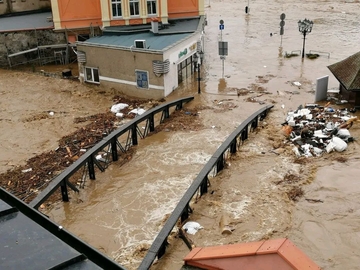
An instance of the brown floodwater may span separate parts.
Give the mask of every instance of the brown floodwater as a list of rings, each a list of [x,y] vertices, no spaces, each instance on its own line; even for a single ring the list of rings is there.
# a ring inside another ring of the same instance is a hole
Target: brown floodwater
[[[210,108],[199,111],[199,116],[206,128],[196,131],[160,132],[148,138],[141,140],[131,161],[119,168],[115,162],[94,181],[87,181],[85,188],[77,195],[72,193],[70,203],[59,203],[47,214],[54,220],[96,248],[102,251],[129,269],[136,269],[164,222],[193,180],[218,147],[239,124],[262,106],[257,102],[247,102],[249,96],[274,106],[258,134],[252,134],[235,157],[228,161],[228,168],[211,181],[210,192],[193,205],[194,212],[189,219],[200,223],[204,228],[190,238],[196,246],[224,244],[280,237],[287,237],[324,269],[359,269],[360,215],[360,186],[357,182],[359,167],[358,142],[351,143],[345,153],[331,153],[301,164],[295,163],[293,153],[286,148],[280,156],[270,152],[274,142],[284,140],[280,131],[288,110],[295,109],[301,104],[314,102],[314,90],[317,78],[330,74],[329,88],[338,88],[338,83],[326,67],[357,52],[360,39],[360,1],[293,1],[268,1],[262,0],[250,1],[250,14],[246,15],[244,11],[247,1],[205,1],[208,24],[205,29],[205,59],[202,71],[201,94],[197,95],[197,84],[189,79],[168,98],[172,99],[195,94],[195,100],[187,106],[205,105]],[[167,255],[154,265],[154,269],[180,269],[184,257],[189,251],[181,239],[174,238],[171,242]],[[306,51],[321,52],[319,58],[312,60],[300,57],[284,58],[284,52],[301,51],[303,41],[296,22],[306,18],[314,21],[313,31],[306,37]],[[295,203],[286,196],[287,187],[277,183],[289,174],[298,176],[305,195]],[[224,62],[224,77],[222,62],[217,54],[217,48],[220,37],[229,44],[229,54]],[[235,231],[230,235],[222,235],[218,224],[223,217],[229,219]],[[283,38],[279,34],[280,13],[286,14]],[[245,96],[238,96],[237,91],[242,88],[254,91]],[[360,134],[357,122],[350,131],[354,137]],[[220,18],[224,20],[225,29],[221,35],[218,27]],[[258,96],[260,88],[269,93]],[[339,162],[339,156],[346,158],[347,162]],[[322,200],[315,204],[306,199]],[[295,86],[292,82],[301,82],[301,87]]]

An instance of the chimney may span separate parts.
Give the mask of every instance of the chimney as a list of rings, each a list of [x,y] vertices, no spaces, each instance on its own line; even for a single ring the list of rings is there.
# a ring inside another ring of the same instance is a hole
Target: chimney
[[[151,21],[151,30],[154,34],[158,34],[158,31],[159,23],[157,18],[153,18]]]

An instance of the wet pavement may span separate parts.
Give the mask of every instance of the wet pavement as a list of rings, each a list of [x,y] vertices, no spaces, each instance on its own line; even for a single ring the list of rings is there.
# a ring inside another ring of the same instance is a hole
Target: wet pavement
[[[197,84],[189,80],[167,99],[174,99],[182,96],[195,95],[195,100],[187,106],[192,108],[199,105],[208,106],[198,112],[205,128],[194,131],[161,132],[140,141],[132,160],[120,168],[114,163],[103,173],[97,175],[97,181],[89,181],[79,195],[72,194],[70,203],[59,203],[47,215],[90,244],[106,253],[130,269],[136,269],[164,222],[195,177],[217,148],[240,123],[262,106],[259,101],[275,105],[256,134],[252,134],[235,157],[228,161],[228,168],[217,177],[211,180],[210,193],[192,205],[194,212],[189,219],[200,223],[204,228],[190,238],[196,246],[224,244],[280,237],[287,237],[324,269],[357,269],[359,260],[357,244],[360,240],[358,220],[360,189],[356,183],[358,171],[358,142],[350,143],[345,153],[333,153],[309,160],[296,161],[293,152],[284,142],[285,138],[280,129],[289,110],[295,110],[300,104],[313,103],[316,79],[325,75],[330,75],[329,88],[338,87],[338,83],[326,66],[341,60],[357,52],[360,38],[359,1],[250,1],[250,15],[243,13],[248,1],[211,1],[206,10],[208,24],[205,29],[205,60],[202,70],[201,94],[197,95]],[[171,237],[167,255],[155,265],[154,269],[180,269],[183,258],[189,251],[181,239]],[[314,20],[313,30],[306,38],[306,51],[328,52],[313,60],[299,57],[284,58],[283,53],[302,50],[302,37],[297,28],[297,21],[307,18]],[[220,38],[219,19],[224,19],[225,28],[222,34],[222,39],[229,42],[229,54],[224,63],[224,78],[222,78],[222,63],[217,54],[217,43]],[[221,234],[220,221],[223,217],[227,218],[234,230],[229,236]],[[282,40],[278,33],[281,13],[286,13],[285,33]],[[296,188],[302,188],[304,196],[292,197],[288,195]],[[350,130],[354,137],[360,134],[358,122]],[[270,152],[275,148],[281,148],[280,155]],[[237,94],[245,89],[249,91],[244,95]],[[300,87],[292,82],[300,82]]]

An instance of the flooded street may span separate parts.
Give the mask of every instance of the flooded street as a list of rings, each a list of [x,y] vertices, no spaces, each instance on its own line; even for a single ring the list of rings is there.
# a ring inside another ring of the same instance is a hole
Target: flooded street
[[[270,152],[273,143],[284,140],[280,124],[284,121],[286,112],[303,104],[313,102],[316,79],[325,75],[330,75],[329,88],[338,88],[338,83],[326,67],[357,52],[360,38],[359,25],[359,2],[319,1],[305,1],[300,4],[287,1],[250,1],[250,15],[244,15],[245,2],[233,1],[210,1],[211,7],[206,7],[208,24],[205,29],[205,58],[203,69],[202,93],[198,96],[196,82],[187,82],[168,99],[195,94],[195,100],[187,106],[206,105],[210,108],[201,110],[199,114],[205,128],[197,131],[183,132],[161,132],[141,141],[132,160],[120,168],[113,164],[105,173],[99,174],[96,181],[89,182],[77,201],[55,207],[49,214],[54,220],[130,269],[136,269],[156,235],[192,181],[217,148],[238,125],[261,106],[258,102],[247,102],[249,97],[275,105],[266,121],[267,125],[257,134],[251,134],[250,139],[230,162],[229,168],[211,181],[210,193],[193,205],[194,212],[189,219],[200,223],[205,228],[190,238],[196,246],[215,245],[282,237],[288,237],[312,259],[325,269],[357,269],[359,260],[357,244],[360,240],[359,211],[360,188],[356,186],[358,142],[352,143],[344,154],[349,160],[344,164],[336,161],[337,152],[302,164],[294,163],[294,155],[288,148],[279,157]],[[154,269],[179,269],[189,250],[181,239],[173,239],[164,258],[154,265]],[[306,51],[328,52],[313,60],[299,57],[283,58],[284,53],[302,49],[302,37],[298,30],[297,21],[305,17],[314,21],[313,31],[307,36]],[[305,195],[295,203],[287,197],[288,186],[277,183],[289,174],[299,177],[298,185],[304,189]],[[222,64],[217,53],[217,43],[220,38],[218,27],[220,18],[224,20],[225,29],[222,34],[222,39],[229,42],[229,54],[224,63],[224,78],[222,78]],[[225,216],[235,229],[231,235],[223,236],[218,223]],[[285,33],[282,42],[279,33],[280,13],[286,13]],[[237,96],[238,90],[243,88],[254,91],[245,96]],[[322,199],[324,203],[311,203],[305,199]],[[350,131],[359,135],[359,130],[356,126]],[[291,82],[301,82],[300,88]]]
[[[285,139],[280,126],[285,120],[287,112],[305,103],[313,103],[316,79],[329,74],[329,88],[338,88],[338,82],[326,67],[359,51],[360,31],[360,1],[312,0],[299,1],[250,0],[250,15],[244,12],[247,1],[232,1],[205,0],[205,10],[208,24],[205,28],[205,57],[202,69],[201,95],[197,94],[197,83],[194,78],[190,78],[166,100],[193,95],[196,99],[185,106],[185,110],[199,106],[198,116],[205,127],[189,131],[162,131],[140,141],[131,160],[119,168],[115,162],[103,173],[97,173],[95,181],[88,180],[79,194],[70,193],[70,203],[58,203],[46,213],[54,221],[129,269],[137,269],[147,250],[178,202],[197,175],[223,141],[248,117],[266,104],[275,105],[257,133],[251,133],[248,140],[228,163],[227,169],[210,181],[209,193],[192,205],[194,212],[189,219],[198,222],[205,228],[190,237],[195,246],[207,246],[287,237],[323,269],[359,269],[360,217],[360,188],[357,177],[360,169],[359,143],[355,140],[344,153],[333,153],[297,162],[291,148],[287,147],[278,155],[271,152],[275,144],[281,144]],[[189,250],[180,238],[172,238],[165,256],[152,267],[155,269],[180,269]],[[312,60],[306,58],[302,61],[301,56],[285,58],[283,54],[302,50],[302,36],[299,32],[297,22],[306,18],[314,21],[313,31],[306,37],[306,53],[310,50],[320,53],[320,57]],[[55,140],[37,145],[36,136],[29,133],[26,137],[35,138],[28,143],[28,149],[16,154],[24,157],[48,148],[56,148]],[[219,19],[225,20],[222,41],[229,41],[229,54],[224,62],[224,77],[222,77],[222,63],[218,54],[218,42],[220,38]],[[72,120],[71,113],[67,117],[53,119],[47,130],[60,136],[70,133],[65,126]],[[109,97],[100,100],[95,98],[90,103],[93,107],[76,107],[84,115],[103,111],[109,107]],[[303,188],[304,195],[294,202],[286,195],[294,185]],[[67,112],[84,98],[89,99],[79,87],[76,94],[72,94],[74,102],[63,110]],[[225,217],[234,229],[231,235],[222,235],[219,224]],[[283,39],[279,35],[280,13],[286,13]],[[352,137],[360,137],[359,121],[350,130]],[[16,162],[2,155],[0,161],[2,165],[10,166],[8,162]],[[290,185],[283,181],[288,175],[298,180]],[[7,130],[7,120],[1,119],[2,130]],[[72,95],[62,92],[52,98],[61,101],[61,95]],[[18,108],[15,104],[12,109],[15,115]],[[7,150],[17,149],[15,143]],[[292,82],[299,82],[302,86],[296,86]],[[43,106],[44,111],[54,109]],[[322,200],[316,204],[310,200]],[[25,123],[21,130],[27,130]],[[7,137],[12,136],[9,130]]]

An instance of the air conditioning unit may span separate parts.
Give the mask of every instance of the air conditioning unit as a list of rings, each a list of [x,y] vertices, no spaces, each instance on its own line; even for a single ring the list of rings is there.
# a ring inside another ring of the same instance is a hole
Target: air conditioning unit
[[[135,40],[134,43],[135,48],[146,48],[146,41],[144,40]]]

